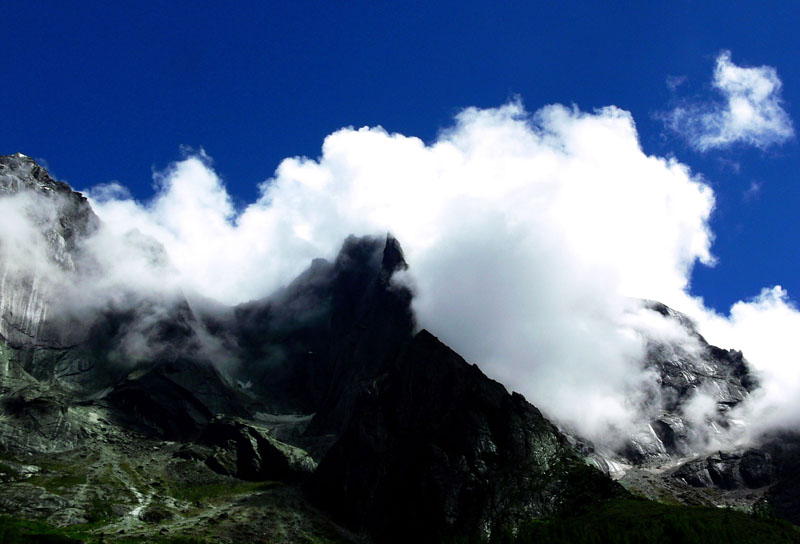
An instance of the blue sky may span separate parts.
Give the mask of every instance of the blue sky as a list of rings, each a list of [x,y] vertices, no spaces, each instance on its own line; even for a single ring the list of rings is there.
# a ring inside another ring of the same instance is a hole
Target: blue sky
[[[726,311],[733,302],[757,295],[762,287],[781,284],[795,300],[800,292],[798,150],[796,137],[762,148],[742,143],[699,151],[664,123],[664,115],[682,105],[707,103],[720,97],[711,84],[716,58],[726,49],[737,66],[773,66],[782,84],[783,109],[795,120],[800,102],[797,26],[800,6],[789,2],[647,2],[638,7],[619,3],[489,3],[295,2],[211,3],[65,4],[28,2],[4,8],[6,25],[0,39],[5,64],[0,96],[5,107],[0,122],[0,153],[21,151],[43,161],[55,176],[81,189],[118,179],[140,200],[153,197],[152,173],[183,157],[183,146],[205,150],[236,204],[242,207],[258,197],[257,185],[271,176],[282,159],[294,156],[319,156],[323,138],[344,126],[376,126],[432,142],[464,107],[495,108],[518,96],[530,112],[550,103],[574,104],[585,112],[611,104],[631,112],[645,153],[676,158],[703,176],[717,197],[710,224],[716,238],[711,250],[718,260],[716,267],[695,266],[692,291],[717,310]]]

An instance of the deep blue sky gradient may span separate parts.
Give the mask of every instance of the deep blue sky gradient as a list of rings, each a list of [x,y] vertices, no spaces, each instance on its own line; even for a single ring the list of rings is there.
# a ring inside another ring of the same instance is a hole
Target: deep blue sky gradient
[[[20,2],[3,8],[0,153],[22,152],[44,161],[55,176],[81,188],[118,179],[142,199],[152,196],[152,172],[181,157],[181,146],[206,149],[237,202],[243,205],[257,197],[256,184],[270,177],[282,158],[299,155],[318,156],[323,137],[342,126],[376,125],[431,141],[463,106],[499,106],[518,94],[531,112],[548,103],[573,103],[585,110],[612,104],[633,112],[645,152],[674,156],[704,175],[717,193],[718,205],[712,223],[719,266],[695,270],[693,291],[722,311],[737,299],[755,296],[762,286],[784,285],[796,301],[800,296],[798,141],[764,151],[744,148],[697,153],[665,128],[657,116],[683,98],[709,98],[714,58],[728,48],[736,65],[774,65],[783,83],[786,108],[795,121],[800,113],[799,3],[793,2],[364,2],[164,2],[112,3]],[[667,76],[687,76],[674,93],[666,84]],[[758,195],[748,199],[743,196],[754,181],[762,186]]]

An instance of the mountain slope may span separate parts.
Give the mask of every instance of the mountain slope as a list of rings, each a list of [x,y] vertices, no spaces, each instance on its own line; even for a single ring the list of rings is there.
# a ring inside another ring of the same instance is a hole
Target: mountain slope
[[[597,501],[624,494],[623,490],[584,465],[558,430],[519,394],[509,394],[502,385],[489,379],[474,365],[469,364],[425,330],[418,333],[393,365],[371,379],[363,381],[354,414],[342,436],[321,463],[308,484],[310,493],[352,526],[369,531],[382,541],[403,542],[425,533],[432,541],[479,536],[487,541],[494,536],[515,532],[528,520],[560,512],[572,505],[581,493],[594,494]]]

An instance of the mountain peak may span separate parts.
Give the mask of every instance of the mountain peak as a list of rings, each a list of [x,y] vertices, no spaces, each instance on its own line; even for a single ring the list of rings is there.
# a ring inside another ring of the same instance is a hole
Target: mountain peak
[[[389,275],[400,270],[406,270],[408,266],[405,260],[403,251],[399,241],[392,234],[387,234],[386,241],[383,252],[381,270]]]
[[[46,169],[30,157],[22,153],[18,152],[12,155],[0,155],[0,194],[11,194],[26,190],[33,190],[41,194],[59,194],[74,198],[81,203],[86,201],[85,196],[75,191],[66,183],[55,180],[49,174]]]

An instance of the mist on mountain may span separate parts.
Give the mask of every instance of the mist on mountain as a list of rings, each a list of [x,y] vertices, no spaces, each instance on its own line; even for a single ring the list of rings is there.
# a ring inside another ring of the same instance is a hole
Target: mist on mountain
[[[763,377],[763,390],[737,410],[755,437],[764,429],[788,425],[796,420],[792,393],[800,388],[791,368],[751,332],[756,319],[736,319],[737,315],[776,313],[780,331],[797,313],[784,296],[773,296],[770,302],[741,303],[731,319],[713,314],[689,292],[691,267],[714,264],[708,221],[715,201],[709,184],[678,161],[644,154],[630,114],[612,107],[589,113],[554,105],[529,114],[519,102],[494,109],[467,109],[432,144],[377,128],[343,129],[326,138],[319,159],[287,158],[261,187],[261,198],[238,212],[205,153],[190,156],[155,175],[157,192],[151,201],[137,202],[117,183],[85,191],[103,224],[72,253],[76,271],[47,270],[37,275],[58,286],[63,307],[50,309],[88,322],[105,309],[126,309],[131,315],[119,360],[139,360],[160,350],[153,327],[185,301],[223,319],[231,305],[264,298],[290,281],[316,257],[332,258],[348,234],[393,234],[402,242],[409,265],[394,281],[415,287],[413,305],[418,322],[511,389],[521,392],[555,421],[594,441],[613,448],[662,409],[657,375],[644,364],[649,340],[662,338],[689,347],[694,341],[686,330],[638,301],[655,298],[686,313],[711,343],[736,348],[746,339],[746,357]],[[33,214],[16,217],[13,228],[5,230],[7,251],[31,252],[12,261],[34,267],[49,267],[36,243],[20,245],[18,240],[35,239],[42,219]],[[208,359],[226,367],[237,366],[222,340],[209,333],[201,320],[191,321]],[[714,392],[697,391],[691,416],[699,420],[708,417]],[[14,209],[48,209],[33,201]]]

